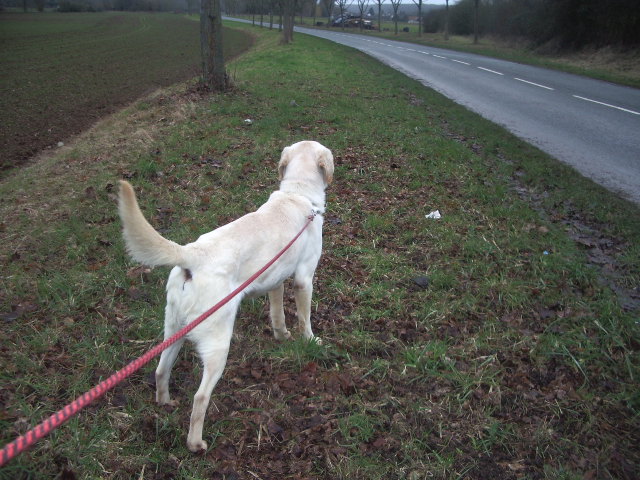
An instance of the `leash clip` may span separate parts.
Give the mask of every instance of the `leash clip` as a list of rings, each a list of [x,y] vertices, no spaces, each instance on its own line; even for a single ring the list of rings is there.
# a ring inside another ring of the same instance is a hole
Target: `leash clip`
[[[311,221],[312,220],[318,215],[323,215],[324,213],[324,209],[314,207],[311,211],[311,215],[308,217]]]

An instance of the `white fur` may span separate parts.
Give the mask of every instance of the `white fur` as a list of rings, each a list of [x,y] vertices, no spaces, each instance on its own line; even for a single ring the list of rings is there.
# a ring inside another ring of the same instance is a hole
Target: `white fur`
[[[283,149],[278,169],[281,185],[259,209],[200,237],[196,242],[182,246],[164,238],[147,222],[139,208],[133,189],[128,182],[120,182],[119,211],[123,224],[123,234],[128,251],[134,259],[148,265],[156,266],[163,265],[173,266],[167,284],[167,302],[165,314],[165,340],[227,295],[273,258],[302,228],[312,211],[324,213],[325,190],[333,177],[333,156],[329,150],[317,142],[303,141]],[[244,291],[188,334],[187,338],[194,343],[203,364],[203,375],[200,387],[195,395],[187,444],[193,452],[208,448],[202,437],[203,422],[212,391],[222,374],[226,361],[237,310],[243,296],[254,296],[269,293],[270,315],[275,339],[288,339],[290,335],[285,324],[283,301],[283,282],[293,275],[295,298],[299,325],[304,338],[315,339],[310,322],[310,310],[313,276],[322,250],[322,216],[319,215],[284,255]],[[156,372],[156,400],[161,404],[171,404],[168,386],[171,369],[184,340],[170,347],[162,353]]]

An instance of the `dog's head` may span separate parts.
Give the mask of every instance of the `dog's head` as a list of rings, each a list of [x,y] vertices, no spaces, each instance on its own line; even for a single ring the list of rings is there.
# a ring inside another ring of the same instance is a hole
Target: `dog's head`
[[[332,183],[334,170],[333,156],[331,151],[318,142],[312,141],[302,141],[283,149],[278,168],[280,181],[286,178],[297,179],[312,180],[318,176],[321,176],[325,187]]]

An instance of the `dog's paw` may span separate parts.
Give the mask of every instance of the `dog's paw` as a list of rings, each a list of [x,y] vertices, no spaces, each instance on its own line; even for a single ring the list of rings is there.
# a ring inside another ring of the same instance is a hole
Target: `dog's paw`
[[[317,336],[312,336],[307,340],[310,342],[314,342],[318,345],[323,345],[323,342],[321,338]]]
[[[288,330],[284,330],[284,332],[276,330],[274,330],[274,336],[276,340],[282,341],[287,340],[291,338],[291,334]]]
[[[190,451],[194,453],[197,453],[206,450],[208,446],[207,442],[201,439],[202,440],[194,441],[187,441],[187,446]]]
[[[177,407],[179,403],[178,400],[173,400],[168,397],[164,398],[159,398],[157,395],[156,400],[157,402],[160,406],[164,406],[168,407],[173,408]]]

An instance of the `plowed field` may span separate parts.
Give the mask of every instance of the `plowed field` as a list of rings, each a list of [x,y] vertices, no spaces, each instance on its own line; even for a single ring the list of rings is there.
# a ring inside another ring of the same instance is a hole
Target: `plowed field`
[[[96,120],[148,92],[197,75],[200,55],[199,42],[199,23],[182,15],[114,12],[99,13],[30,13],[24,14],[0,13],[0,63],[2,70],[0,77],[0,172],[5,174],[8,169],[25,162],[34,154],[81,131]],[[230,58],[248,47],[251,39],[228,29],[225,33],[225,55]]]

